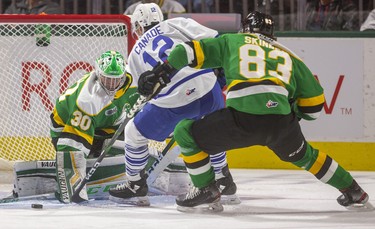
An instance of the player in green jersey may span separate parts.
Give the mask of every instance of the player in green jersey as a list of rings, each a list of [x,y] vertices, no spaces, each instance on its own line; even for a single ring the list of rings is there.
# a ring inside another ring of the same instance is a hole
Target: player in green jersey
[[[228,87],[226,108],[212,113],[197,121],[186,119],[180,122],[174,130],[175,139],[181,147],[184,161],[195,187],[186,195],[178,196],[176,202],[180,210],[208,203],[214,210],[220,211],[223,207],[218,204],[220,193],[216,188],[213,171],[209,160],[201,160],[209,155],[228,150],[257,145],[267,146],[283,161],[289,162],[310,172],[319,180],[336,188],[342,193],[337,199],[338,203],[343,206],[362,205],[368,206],[368,194],[362,190],[350,174],[328,155],[314,148],[306,140],[300,128],[299,119],[312,120],[318,118],[325,101],[322,87],[300,58],[276,41],[273,34],[274,22],[271,16],[258,12],[252,12],[244,20],[241,31],[237,34],[225,34],[217,38],[212,38],[183,43],[174,48],[165,63],[151,71],[143,73],[141,77],[144,86],[138,84],[139,88],[152,88],[144,94],[151,94],[153,86],[165,77],[170,72],[188,65],[195,68],[212,68],[223,67]]]
[[[69,88],[56,100],[56,104],[51,115],[51,137],[56,150],[56,160],[58,191],[57,196],[59,200],[65,203],[69,203],[75,186],[79,184],[81,180],[86,174],[86,158],[92,150],[100,151],[102,146],[100,137],[110,137],[125,118],[127,109],[130,109],[138,97],[138,93],[136,93],[136,88],[129,89],[132,82],[131,76],[126,74],[124,57],[118,52],[114,51],[107,51],[98,58],[95,63],[95,71],[86,74],[73,85]],[[87,200],[87,193],[85,188],[80,193],[80,197]]]

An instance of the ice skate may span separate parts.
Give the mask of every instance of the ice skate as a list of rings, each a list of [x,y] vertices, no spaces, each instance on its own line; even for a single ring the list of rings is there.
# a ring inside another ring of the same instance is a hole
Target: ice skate
[[[136,181],[128,181],[128,180],[121,184],[119,184],[112,188],[110,188],[109,193],[110,194],[109,199],[114,202],[122,204],[127,204],[141,206],[150,206],[150,203],[147,195],[148,191],[148,188],[145,177],[140,180]]]
[[[229,205],[240,204],[241,202],[237,195],[236,194],[237,189],[236,185],[233,180],[232,176],[227,165],[222,170],[223,177],[216,180],[216,184],[219,189],[221,193],[221,203]]]
[[[359,186],[355,180],[354,179],[351,185],[351,186],[345,189],[339,191],[343,193],[337,198],[337,202],[341,205],[345,207],[350,210],[374,210],[374,208],[371,203],[368,202],[369,197],[367,193]]]
[[[201,188],[197,188],[192,186],[190,190],[187,194],[180,195],[176,198],[177,210],[184,212],[219,212],[223,211],[223,207],[220,201],[220,195],[221,197],[220,191],[217,187],[215,181],[209,185],[205,187]]]

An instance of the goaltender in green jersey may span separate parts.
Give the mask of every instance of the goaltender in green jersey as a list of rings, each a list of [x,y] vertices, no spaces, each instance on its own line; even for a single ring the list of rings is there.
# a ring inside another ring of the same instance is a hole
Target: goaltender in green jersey
[[[103,139],[111,136],[125,118],[127,109],[128,111],[139,97],[135,87],[131,89],[132,80],[131,76],[126,73],[125,69],[126,65],[123,57],[119,52],[113,51],[107,51],[98,58],[95,63],[95,71],[86,74],[59,97],[51,115],[51,131],[52,142],[56,150],[56,159],[57,179],[58,187],[57,196],[59,200],[65,203],[70,203],[74,188],[79,184],[86,174],[86,159],[90,152],[100,152],[103,144]],[[81,198],[88,199],[85,187],[80,193]]]
[[[226,108],[212,113],[199,120],[192,120],[186,119],[179,122],[174,131],[174,137],[181,148],[184,161],[193,183],[192,191],[185,195],[178,196],[176,202],[180,211],[206,204],[212,209],[218,211],[224,210],[219,204],[220,192],[215,184],[214,174],[207,155],[229,150],[256,145],[263,145],[272,150],[281,160],[292,163],[311,173],[322,182],[332,186],[342,193],[337,199],[339,204],[346,207],[357,205],[368,206],[369,196],[357,183],[349,173],[327,154],[315,148],[307,142],[300,128],[299,119],[312,120],[318,118],[325,101],[322,87],[302,60],[286,48],[277,42],[273,34],[274,22],[271,16],[256,11],[250,13],[244,20],[241,31],[237,34],[225,34],[217,38],[211,38],[182,43],[174,48],[171,52],[165,63],[148,72],[143,73],[139,82],[144,82],[144,86],[138,83],[138,88],[144,88],[145,84],[150,90],[144,94],[152,94],[152,84],[156,85],[159,82],[168,82],[165,78],[175,71],[187,65],[196,68],[223,68],[228,86]]]

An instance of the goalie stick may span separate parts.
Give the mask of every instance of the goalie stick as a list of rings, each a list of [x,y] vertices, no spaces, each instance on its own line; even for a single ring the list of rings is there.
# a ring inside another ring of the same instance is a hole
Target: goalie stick
[[[102,160],[103,160],[107,153],[111,148],[114,143],[122,132],[123,132],[126,125],[129,120],[134,117],[135,113],[143,107],[152,97],[153,96],[145,97],[141,95],[131,109],[124,120],[116,131],[113,136],[110,140],[104,147],[96,161],[94,163],[92,167],[74,191],[73,196],[72,194],[71,201],[77,203],[79,203],[87,200],[80,197],[79,194],[99,166]],[[154,88],[158,89],[160,85],[158,85]]]
[[[26,196],[15,196],[13,192],[12,196],[5,197],[1,199],[0,200],[0,209],[4,204],[4,206],[17,202],[29,201],[50,200],[57,200],[55,193],[50,193],[38,194]],[[123,181],[112,181],[114,182],[110,182],[102,184],[96,184],[92,186],[95,190],[95,192],[90,193],[89,196],[90,200],[92,198],[96,200],[109,199],[107,198],[108,192],[108,187],[119,184],[119,183]]]
[[[39,200],[56,200],[55,194],[53,193],[48,193],[46,194],[34,195],[30,196],[20,197],[6,197],[2,199],[0,199],[0,206],[4,205],[2,204],[6,204],[13,203],[22,201]]]

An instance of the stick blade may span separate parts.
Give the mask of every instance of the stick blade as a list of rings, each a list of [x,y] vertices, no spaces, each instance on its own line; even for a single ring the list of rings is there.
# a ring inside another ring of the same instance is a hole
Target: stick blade
[[[87,201],[86,199],[81,198],[79,194],[81,192],[76,192],[72,195],[71,200],[72,202],[77,203],[81,203]]]

